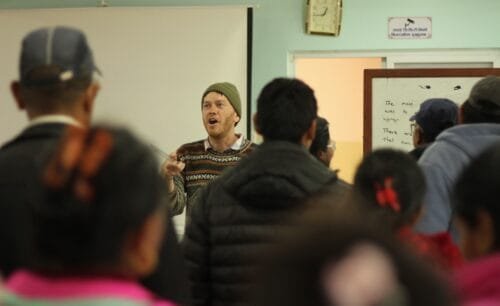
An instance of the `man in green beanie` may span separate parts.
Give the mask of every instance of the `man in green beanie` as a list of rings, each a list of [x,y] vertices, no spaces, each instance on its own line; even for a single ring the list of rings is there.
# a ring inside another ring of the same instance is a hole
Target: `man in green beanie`
[[[197,197],[199,189],[219,176],[226,168],[235,166],[240,159],[252,151],[256,145],[240,134],[235,134],[235,128],[241,117],[241,100],[237,89],[233,84],[226,82],[211,84],[204,92],[202,96],[201,105],[203,123],[208,135],[205,139],[182,145],[176,152],[171,154],[162,166],[162,171],[166,181],[173,214],[177,215],[181,214],[186,206],[186,218],[189,222],[191,208]]]

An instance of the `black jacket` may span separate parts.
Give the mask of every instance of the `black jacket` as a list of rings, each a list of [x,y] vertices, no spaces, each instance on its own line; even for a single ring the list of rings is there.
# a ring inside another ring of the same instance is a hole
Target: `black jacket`
[[[20,267],[26,267],[33,258],[33,224],[30,207],[36,204],[40,198],[38,186],[40,174],[41,157],[45,155],[47,151],[52,149],[64,130],[64,124],[45,124],[34,126],[26,129],[18,136],[4,145],[0,149],[0,242],[3,247],[0,253],[0,271],[6,277],[14,270]]]
[[[35,259],[33,255],[33,224],[30,207],[36,204],[42,197],[39,192],[41,167],[43,166],[43,160],[55,147],[64,132],[66,125],[58,123],[49,123],[36,125],[25,130],[18,136],[0,148],[0,245],[4,246],[0,249],[0,271],[3,276],[7,276],[17,268],[30,266]],[[153,274],[142,282],[158,295],[183,304],[189,299],[187,283],[187,276],[181,252],[171,218],[169,219],[165,241],[161,250],[159,265]]]
[[[211,183],[203,190],[198,202],[193,207],[192,220],[187,226],[184,241],[184,247],[192,290],[193,305],[246,305],[245,299],[248,295],[252,285],[251,276],[258,264],[259,253],[272,243],[276,233],[286,228],[287,219],[303,205],[305,198],[323,191],[331,192],[332,199],[342,199],[349,189],[348,185],[339,181],[336,174],[319,162],[302,146],[288,142],[272,141],[263,144],[233,168]]]

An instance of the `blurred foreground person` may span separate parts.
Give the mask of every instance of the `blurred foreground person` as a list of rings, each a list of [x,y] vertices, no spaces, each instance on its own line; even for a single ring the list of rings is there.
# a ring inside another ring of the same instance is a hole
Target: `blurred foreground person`
[[[463,305],[500,305],[500,208],[498,200],[500,196],[500,144],[497,144],[473,160],[459,178],[455,187],[455,211],[456,215],[455,222],[460,234],[460,242],[464,255],[470,262],[456,274],[457,292]]]
[[[97,127],[89,130],[70,126],[53,155],[49,159],[41,176],[45,189],[41,193],[44,197],[34,209],[35,221],[34,251],[38,261],[25,269],[15,270],[6,283],[7,292],[0,305],[62,305],[67,306],[80,305],[174,305],[169,302],[160,300],[139,284],[138,279],[151,274],[157,266],[167,220],[167,207],[164,183],[158,172],[158,165],[154,156],[145,145],[127,131],[113,128]]]
[[[389,227],[397,236],[429,260],[445,270],[452,270],[462,265],[462,258],[459,248],[454,244],[449,233],[445,232],[430,234],[420,234],[413,231],[412,227],[421,215],[422,203],[426,188],[424,176],[416,161],[407,152],[391,149],[378,149],[365,156],[356,172],[353,189],[354,196],[362,206],[362,213],[366,215],[371,214],[375,215],[381,225]]]
[[[281,238],[281,242],[268,252],[256,288],[254,305],[265,306],[285,305],[290,306],[375,306],[433,305],[437,306],[454,305],[451,295],[443,280],[433,273],[430,267],[399,245],[398,241],[392,239],[392,235],[373,227],[365,218],[350,212],[320,209],[300,222]]]

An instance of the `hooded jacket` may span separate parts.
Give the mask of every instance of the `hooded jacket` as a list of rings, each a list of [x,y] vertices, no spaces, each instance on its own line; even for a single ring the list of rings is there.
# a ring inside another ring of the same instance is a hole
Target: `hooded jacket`
[[[422,169],[425,175],[427,184],[427,191],[424,199],[423,214],[416,227],[416,231],[427,233],[434,233],[448,230],[452,213],[452,207],[450,196],[456,181],[463,170],[471,161],[475,157],[487,148],[500,140],[500,124],[486,123],[478,124],[463,124],[455,126],[446,130],[438,136],[436,140],[424,153],[418,162]]]
[[[281,230],[286,229],[287,219],[305,205],[304,200],[311,195],[327,191],[334,202],[343,199],[349,189],[348,185],[340,181],[335,174],[313,157],[303,146],[283,141],[270,141],[264,143],[251,154],[243,159],[238,166],[230,170],[214,181],[203,190],[198,202],[193,208],[191,223],[187,225],[184,244],[193,299],[193,305],[245,305],[245,299],[250,291],[251,283],[251,276],[258,264],[259,255],[265,247],[274,242]]]

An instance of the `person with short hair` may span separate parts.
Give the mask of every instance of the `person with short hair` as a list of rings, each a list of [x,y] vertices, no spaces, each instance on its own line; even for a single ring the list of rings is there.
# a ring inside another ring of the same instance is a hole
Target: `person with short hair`
[[[0,299],[2,305],[136,305],[175,305],[169,301],[161,300],[139,284],[138,280],[152,273],[158,263],[166,227],[168,207],[164,197],[165,190],[163,181],[159,174],[156,158],[147,146],[126,130],[101,126],[97,126],[88,130],[69,126],[54,153],[47,158],[43,157],[41,199],[33,209],[35,218],[33,244],[37,261],[12,273],[6,284],[6,293]]]
[[[335,142],[331,139],[329,131],[329,123],[326,119],[322,117],[318,117],[316,120],[316,134],[314,139],[309,150],[315,157],[328,167],[330,167],[331,161],[334,155],[335,151]]]
[[[455,222],[460,234],[460,244],[468,263],[455,274],[455,281],[456,289],[461,305],[496,305],[500,299],[500,284],[499,280],[500,270],[500,212],[498,202],[500,192],[500,143],[498,142],[475,158],[464,170],[458,179],[454,188]]]
[[[424,200],[423,213],[415,227],[418,232],[429,233],[442,232],[450,229],[453,208],[450,199],[450,192],[461,171],[470,163],[471,159],[490,146],[500,140],[500,105],[500,76],[487,76],[476,83],[472,88],[468,98],[460,107],[459,124],[444,131],[438,136],[432,146],[428,148],[418,162],[425,175],[427,183],[427,191]],[[453,230],[452,235],[457,239],[457,233]]]
[[[410,118],[410,121],[414,121],[412,132],[414,149],[409,153],[417,160],[420,158],[429,145],[433,143],[438,135],[444,130],[457,124],[458,118],[458,108],[457,104],[450,100],[445,98],[433,98],[424,101],[420,106],[419,111]]]
[[[337,176],[308,152],[315,135],[317,112],[317,102],[312,89],[302,81],[296,79],[278,78],[265,85],[257,100],[257,112],[254,116],[254,124],[257,132],[263,136],[263,143],[235,167],[226,172],[202,190],[197,203],[193,206],[191,221],[187,226],[184,239],[185,255],[188,265],[194,305],[245,305],[251,303],[246,299],[253,284],[252,275],[260,252],[265,246],[276,242],[276,233],[286,227],[288,217],[306,208],[304,201],[309,197],[319,193],[325,193],[331,196],[332,202],[340,203],[349,190],[348,185],[338,180]]]
[[[36,259],[31,244],[33,233],[32,209],[37,206],[40,198],[36,190],[39,185],[39,156],[43,153],[52,151],[67,126],[86,128],[90,122],[95,100],[100,87],[95,74],[98,70],[95,63],[92,51],[83,32],[76,28],[58,26],[37,29],[27,34],[22,41],[19,69],[20,79],[12,82],[11,89],[18,107],[26,112],[29,120],[28,126],[17,136],[0,147],[0,172],[5,175],[0,176],[0,243],[9,247],[0,251],[0,271],[8,277],[13,271],[31,264]],[[176,301],[184,301],[188,300],[186,287],[187,281],[183,259],[172,222],[167,222],[166,242],[162,246],[161,261],[154,273],[144,280],[145,284],[159,294]]]
[[[201,188],[219,176],[224,170],[234,167],[238,162],[255,148],[255,144],[240,134],[235,134],[235,129],[241,118],[241,102],[239,93],[235,85],[227,82],[221,82],[210,85],[202,94],[201,107],[203,123],[209,137],[205,139],[182,145],[176,152],[171,154],[162,166],[162,171],[165,178],[174,215],[180,215],[186,207],[186,224],[190,219],[191,211]]]

